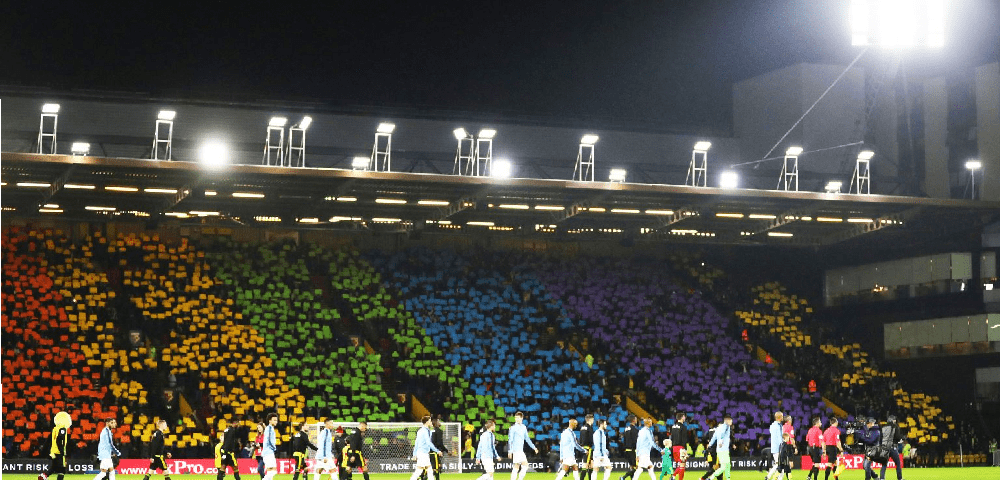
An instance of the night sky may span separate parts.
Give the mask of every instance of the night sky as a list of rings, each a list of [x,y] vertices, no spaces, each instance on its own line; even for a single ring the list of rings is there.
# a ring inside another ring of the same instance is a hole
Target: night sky
[[[556,1],[369,1],[273,2],[235,6],[227,2],[126,2],[113,6],[95,6],[89,2],[21,2],[31,7],[4,5],[5,45],[0,48],[0,84],[68,89],[97,89],[228,100],[301,100],[353,106],[362,105],[550,117],[568,120],[606,119],[655,127],[728,130],[731,122],[731,83],[798,62],[847,64],[859,51],[850,46],[846,0]],[[949,49],[931,54],[911,52],[909,61],[929,72],[969,67],[996,60],[1000,17],[996,0],[956,0],[949,23]]]

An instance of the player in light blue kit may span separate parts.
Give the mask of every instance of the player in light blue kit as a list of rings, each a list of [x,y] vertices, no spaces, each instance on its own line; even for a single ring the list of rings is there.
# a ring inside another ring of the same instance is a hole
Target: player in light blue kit
[[[555,480],[561,480],[568,471],[572,470],[574,480],[580,480],[578,464],[575,455],[576,450],[586,452],[583,448],[577,441],[574,431],[578,424],[577,419],[570,419],[568,422],[568,428],[563,431],[560,438],[560,466],[559,471]]]
[[[499,460],[499,455],[496,449],[496,438],[494,433],[495,427],[495,421],[491,419],[484,426],[476,453],[476,464],[482,464],[484,469],[484,474],[479,477],[478,480],[492,480],[495,469],[495,461]]]
[[[441,453],[431,440],[431,428],[432,422],[430,416],[423,416],[421,420],[422,426],[418,431],[414,447],[412,459],[415,461],[415,468],[414,472],[411,476],[410,480],[417,480],[425,471],[428,480],[435,480],[433,469],[430,458],[430,451]]]
[[[264,437],[261,449],[262,451],[261,455],[264,463],[265,473],[263,480],[272,480],[277,473],[276,454],[276,433],[275,428],[278,422],[278,414],[272,413],[267,416],[267,425],[264,431]]]
[[[115,480],[115,468],[114,461],[112,457],[121,455],[118,449],[115,447],[113,439],[113,431],[117,426],[117,422],[115,418],[111,418],[106,421],[105,428],[101,431],[100,435],[97,455],[98,456],[100,472],[95,476],[94,480]]]
[[[661,453],[663,450],[657,443],[653,437],[651,428],[654,423],[650,417],[644,420],[644,427],[639,431],[636,445],[637,469],[632,478],[634,480],[638,480],[643,470],[647,471],[651,480],[657,480],[653,468],[653,464],[651,460],[651,451],[654,449]]]
[[[527,429],[523,422],[524,416],[522,412],[517,412],[514,417],[516,422],[510,427],[508,434],[508,456],[512,461],[512,470],[510,480],[524,480],[526,474],[528,469],[528,462],[524,450],[525,443],[538,455],[538,450],[529,437]]]

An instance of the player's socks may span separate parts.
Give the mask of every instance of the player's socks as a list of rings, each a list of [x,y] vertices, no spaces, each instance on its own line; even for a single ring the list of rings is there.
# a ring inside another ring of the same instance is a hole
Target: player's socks
[[[524,480],[526,476],[528,470],[527,465],[522,465],[518,478],[518,480]]]
[[[109,480],[115,480],[116,476],[116,472],[113,468],[109,473]]]
[[[611,474],[611,470],[610,468],[606,468],[604,473],[603,480],[609,480]]]
[[[578,470],[573,470],[573,479],[576,480],[580,480],[580,474]]]
[[[642,469],[641,468],[637,468],[632,475],[632,480],[638,480],[642,473]]]
[[[104,480],[107,476],[107,472],[103,471],[100,471],[94,478],[94,480]]]
[[[511,475],[510,476],[510,480],[517,480],[517,479],[519,472],[520,465],[518,464],[513,464],[512,467]]]
[[[150,474],[146,474],[143,478],[143,480],[149,480],[150,476]]]
[[[555,480],[561,480],[565,475],[566,471],[565,469],[560,467]]]

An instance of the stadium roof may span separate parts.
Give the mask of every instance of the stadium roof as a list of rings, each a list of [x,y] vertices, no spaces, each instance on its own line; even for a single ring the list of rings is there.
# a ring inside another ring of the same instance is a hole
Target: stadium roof
[[[105,220],[134,218],[170,222],[190,222],[192,218],[211,218],[221,222],[267,225],[274,222],[311,228],[402,231],[413,229],[460,231],[492,230],[497,234],[561,235],[566,234],[629,236],[635,238],[660,238],[711,243],[821,246],[839,244],[858,238],[890,242],[932,231],[954,234],[977,231],[983,225],[1000,220],[1000,202],[891,196],[690,187],[686,186],[531,179],[506,179],[449,175],[236,165],[215,171],[196,163],[76,156],[2,153],[3,213],[20,217],[59,216],[69,219]]]

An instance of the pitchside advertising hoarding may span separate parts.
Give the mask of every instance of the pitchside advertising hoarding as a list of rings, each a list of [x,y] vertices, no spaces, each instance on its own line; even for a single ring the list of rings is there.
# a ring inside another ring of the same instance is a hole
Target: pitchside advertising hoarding
[[[218,472],[214,459],[167,459],[166,463],[171,474],[208,474],[213,475]],[[17,459],[3,458],[3,473],[41,473],[50,465],[48,459]],[[368,462],[369,472],[376,473],[413,472],[414,462],[410,459],[388,459]],[[733,457],[731,461],[733,470],[758,470],[770,467],[770,461],[755,457]],[[119,474],[144,474],[149,466],[149,459],[122,459],[117,469]],[[91,460],[72,460],[68,461],[68,473],[96,473],[98,462]],[[555,464],[539,458],[529,460],[529,471],[553,471]],[[257,473],[257,460],[243,458],[238,460],[238,467],[241,474]],[[278,474],[294,474],[295,459],[278,458],[277,463]],[[845,455],[845,461],[847,469],[863,469],[864,455]],[[709,469],[705,458],[688,458],[686,470],[703,471]],[[478,465],[472,460],[462,459],[462,471],[469,472],[481,471],[482,467]],[[495,465],[498,472],[509,472],[513,468],[509,459],[503,459]],[[613,470],[622,471],[628,469],[628,463],[623,459],[612,459]],[[799,468],[806,470],[812,469],[812,460],[807,456],[802,456]],[[442,466],[446,470],[454,470],[458,468],[458,464],[454,462],[447,462]],[[661,463],[657,461],[653,466],[658,472],[661,467]],[[312,471],[312,460],[307,460],[307,468]],[[887,468],[894,468],[895,464],[890,460]],[[877,469],[881,464],[875,464]]]

